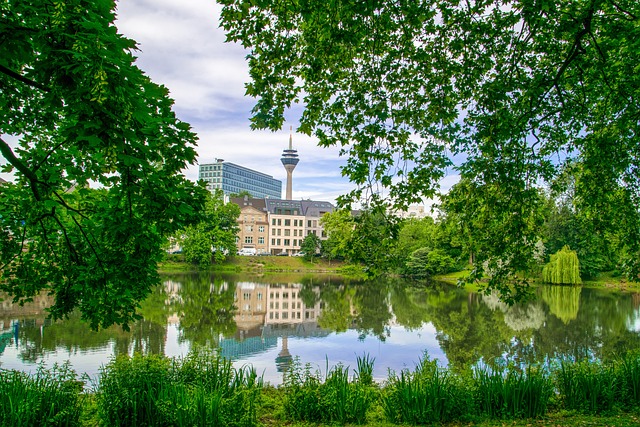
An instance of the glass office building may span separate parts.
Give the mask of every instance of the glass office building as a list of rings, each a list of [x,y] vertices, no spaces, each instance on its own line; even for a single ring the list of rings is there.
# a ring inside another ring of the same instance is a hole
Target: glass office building
[[[213,192],[217,189],[222,189],[225,195],[238,194],[243,191],[247,191],[253,198],[280,198],[282,195],[282,182],[266,174],[234,164],[235,163],[226,162],[222,159],[216,159],[216,163],[204,164],[199,165],[199,179],[205,181],[209,190]]]

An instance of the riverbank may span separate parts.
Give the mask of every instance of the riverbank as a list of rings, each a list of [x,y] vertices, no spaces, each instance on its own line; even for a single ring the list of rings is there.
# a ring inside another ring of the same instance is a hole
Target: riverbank
[[[582,286],[587,287],[605,289],[616,291],[625,291],[636,292],[640,291],[640,282],[630,282],[620,276],[616,276],[611,272],[603,272],[588,280],[583,280]],[[453,285],[457,285],[459,279],[463,279],[469,273],[466,269],[461,271],[434,276],[433,280],[443,282]],[[545,284],[538,278],[532,278],[530,284],[535,286]],[[472,291],[477,291],[480,287],[474,284],[469,284],[464,287]]]

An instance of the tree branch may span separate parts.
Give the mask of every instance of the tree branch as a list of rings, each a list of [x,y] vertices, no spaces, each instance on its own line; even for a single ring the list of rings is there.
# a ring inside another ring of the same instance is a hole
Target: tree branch
[[[46,92],[50,92],[49,88],[39,83],[27,78],[16,72],[8,68],[1,64],[0,65],[0,73],[4,74],[12,78],[28,85],[29,86],[39,89]]]
[[[5,158],[11,164],[19,171],[30,181],[30,185],[35,198],[37,201],[41,201],[41,196],[37,187],[39,181],[37,177],[33,171],[18,158],[16,157],[11,148],[1,137],[0,140],[0,152]]]

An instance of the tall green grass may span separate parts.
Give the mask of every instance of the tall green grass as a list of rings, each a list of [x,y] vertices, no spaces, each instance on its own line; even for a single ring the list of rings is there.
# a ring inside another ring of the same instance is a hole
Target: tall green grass
[[[473,401],[469,390],[465,386],[459,377],[452,375],[445,369],[438,366],[437,360],[430,361],[426,356],[413,372],[404,369],[398,376],[391,372],[382,400],[383,408],[386,418],[393,423],[426,424],[466,419],[471,414]]]
[[[46,369],[41,365],[35,374],[31,375],[16,371],[0,370],[0,425],[4,427],[64,426],[79,426],[82,409],[81,392],[84,384],[77,380],[77,375],[67,364],[62,365],[55,365],[50,369]]]
[[[326,377],[323,382],[322,374],[318,371],[313,371],[309,365],[302,366],[299,359],[295,360],[290,369],[285,375],[284,382],[284,389],[286,394],[285,405],[285,413],[292,421],[352,423],[361,424],[366,422],[367,413],[373,402],[376,394],[372,376],[374,360],[367,356],[357,359],[357,367],[351,379],[349,375],[349,368],[340,364],[330,369],[327,365]]]
[[[564,407],[588,413],[599,413],[640,408],[640,353],[635,352],[607,362],[589,361],[576,362],[566,361],[561,362],[556,374],[556,381],[559,392],[563,399]]]
[[[99,385],[96,390],[99,415],[103,423],[110,426],[232,426],[245,427],[257,425],[256,402],[259,397],[262,382],[253,369],[234,369],[229,361],[206,351],[195,350],[183,359],[169,359],[165,357],[152,355],[146,356],[138,355],[117,357],[102,369]]]
[[[534,367],[526,367],[524,371],[513,368],[507,370],[503,368],[491,369],[485,366],[477,366],[474,370],[474,397],[479,412],[493,418],[515,419],[520,418],[536,418],[545,414],[551,397],[553,393],[553,384],[549,374],[545,370]]]

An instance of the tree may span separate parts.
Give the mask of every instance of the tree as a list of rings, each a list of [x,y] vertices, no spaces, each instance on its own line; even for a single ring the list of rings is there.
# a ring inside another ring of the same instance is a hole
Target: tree
[[[324,214],[320,220],[322,226],[328,237],[323,243],[323,250],[332,258],[347,258],[349,253],[349,248],[352,238],[355,225],[354,219],[349,210],[343,209]]]
[[[405,269],[406,273],[412,276],[423,277],[429,277],[434,275],[448,273],[453,269],[454,264],[454,260],[441,249],[419,248],[411,253],[406,263]]]
[[[189,226],[181,233],[182,247],[186,261],[197,265],[203,268],[209,267],[212,262],[219,263],[225,260],[227,254],[236,252],[236,244],[235,240],[239,230],[237,222],[240,212],[239,206],[233,203],[224,203],[222,191],[218,189],[215,195],[209,194],[201,220],[196,224]]]
[[[564,246],[563,248],[551,256],[550,262],[545,265],[542,272],[542,278],[544,282],[554,284],[581,284],[579,262],[578,257],[575,251],[570,250],[568,246]]]
[[[640,191],[638,125],[640,86],[640,3],[634,0],[607,1],[587,0],[549,2],[472,0],[465,2],[454,0],[341,1],[223,0],[222,24],[229,39],[247,47],[251,79],[246,92],[257,99],[252,118],[254,128],[281,129],[285,110],[295,103],[303,105],[299,131],[317,137],[319,146],[339,146],[348,158],[342,171],[357,187],[338,202],[344,204],[364,198],[370,206],[386,200],[400,208],[436,194],[440,180],[455,160],[458,172],[472,184],[469,188],[482,213],[481,225],[495,236],[486,235],[476,256],[476,268],[488,261],[493,267],[489,288],[516,278],[515,272],[528,268],[539,232],[531,221],[541,204],[536,186],[551,183],[563,164],[574,160],[585,169],[577,189],[595,212],[607,206],[613,194],[618,194],[610,208],[624,214],[624,221],[604,224],[624,236],[630,276],[637,278],[640,273]],[[499,287],[505,298],[517,299],[526,293],[526,281],[514,287]]]
[[[3,15],[0,31],[0,153],[8,163],[2,167],[4,172],[14,171],[14,182],[2,185],[0,192],[0,289],[13,295],[15,300],[28,300],[41,291],[53,293],[56,299],[49,312],[54,319],[66,317],[77,307],[94,328],[118,323],[126,327],[135,318],[137,305],[159,281],[157,265],[165,238],[195,220],[204,202],[205,189],[188,181],[181,172],[186,166],[195,162],[196,136],[187,124],[176,118],[167,89],[152,82],[134,63],[135,42],[118,34],[114,21],[115,2],[111,0],[51,2],[39,0],[29,2],[9,0],[0,6]]]
[[[311,261],[321,247],[321,241],[319,237],[315,234],[311,233],[304,238],[300,248],[301,251],[304,252],[304,259],[307,261]]]

